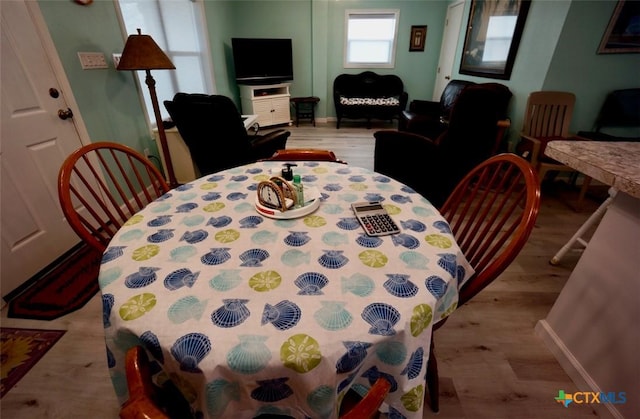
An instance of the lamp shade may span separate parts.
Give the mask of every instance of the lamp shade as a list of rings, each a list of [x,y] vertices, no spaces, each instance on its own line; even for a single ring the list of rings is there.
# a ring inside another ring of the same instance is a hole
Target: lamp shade
[[[138,29],[138,34],[130,35],[127,40],[118,65],[116,70],[140,70],[163,69],[176,69],[172,62],[149,35],[142,35],[140,29]]]

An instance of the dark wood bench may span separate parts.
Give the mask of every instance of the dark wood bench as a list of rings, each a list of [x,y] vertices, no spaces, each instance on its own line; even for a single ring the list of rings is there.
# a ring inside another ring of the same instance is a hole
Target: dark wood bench
[[[399,119],[401,112],[405,109],[408,99],[408,95],[404,90],[403,81],[397,75],[380,75],[370,71],[366,71],[359,74],[341,74],[334,79],[333,90],[337,121],[336,128],[340,128],[340,124],[343,118],[356,119],[366,119],[368,129],[372,119],[390,120]]]

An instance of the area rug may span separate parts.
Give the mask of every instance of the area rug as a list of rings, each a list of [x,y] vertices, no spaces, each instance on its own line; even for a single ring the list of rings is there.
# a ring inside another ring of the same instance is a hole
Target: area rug
[[[44,320],[52,320],[81,308],[99,291],[98,277],[101,259],[101,253],[84,244],[37,281],[34,285],[12,300],[9,304],[8,316],[14,318],[20,318]]]
[[[1,385],[0,399],[24,376],[65,333],[65,330],[50,330],[28,329],[7,328],[1,327],[0,332],[1,358],[0,370],[1,374],[0,387]]]

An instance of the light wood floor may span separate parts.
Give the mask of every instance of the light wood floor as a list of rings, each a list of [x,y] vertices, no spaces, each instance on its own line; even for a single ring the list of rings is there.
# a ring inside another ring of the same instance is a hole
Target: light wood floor
[[[549,190],[543,190],[542,206],[536,227],[528,243],[515,261],[500,278],[468,304],[453,314],[446,325],[437,332],[435,339],[441,378],[441,411],[436,417],[427,407],[424,417],[445,419],[578,418],[609,417],[607,412],[595,411],[591,406],[571,404],[567,409],[554,401],[559,389],[571,394],[578,390],[534,332],[536,322],[545,317],[567,279],[580,254],[576,250],[564,258],[560,266],[552,266],[547,262],[571,236],[598,205],[598,199],[587,200],[583,212],[576,213],[565,203],[574,201],[578,191],[557,186]],[[6,318],[6,307],[1,316],[2,326],[67,330],[66,334],[44,357],[0,402],[1,415],[5,418],[116,418],[119,409],[107,372],[102,319],[101,299],[98,294],[83,309],[53,321],[37,321]],[[307,123],[288,128],[293,132],[287,147],[329,148],[350,164],[373,169],[374,133],[376,129],[396,128],[390,123],[378,123],[370,130],[361,128],[361,123],[345,122],[342,128],[335,130],[335,123],[319,124],[314,128]]]

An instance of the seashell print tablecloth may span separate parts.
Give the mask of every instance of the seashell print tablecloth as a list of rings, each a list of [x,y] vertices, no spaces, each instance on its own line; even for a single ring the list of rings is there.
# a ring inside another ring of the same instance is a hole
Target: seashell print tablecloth
[[[348,388],[363,392],[381,375],[391,379],[392,390],[387,399],[392,417],[422,418],[426,368],[433,322],[442,319],[456,308],[459,288],[473,272],[451,235],[448,225],[426,199],[391,178],[360,168],[336,163],[300,162],[293,170],[302,177],[303,184],[316,186],[322,194],[321,206],[314,213],[294,220],[274,220],[258,214],[254,206],[257,184],[279,172],[283,162],[259,162],[207,176],[173,190],[131,218],[118,232],[103,255],[99,279],[102,292],[108,361],[113,384],[121,401],[127,400],[124,355],[130,346],[142,344],[153,358],[158,380],[172,379],[203,417],[253,417],[262,413],[318,418],[337,417],[337,407]],[[351,202],[380,200],[402,230],[398,235],[368,238],[351,212]]]

